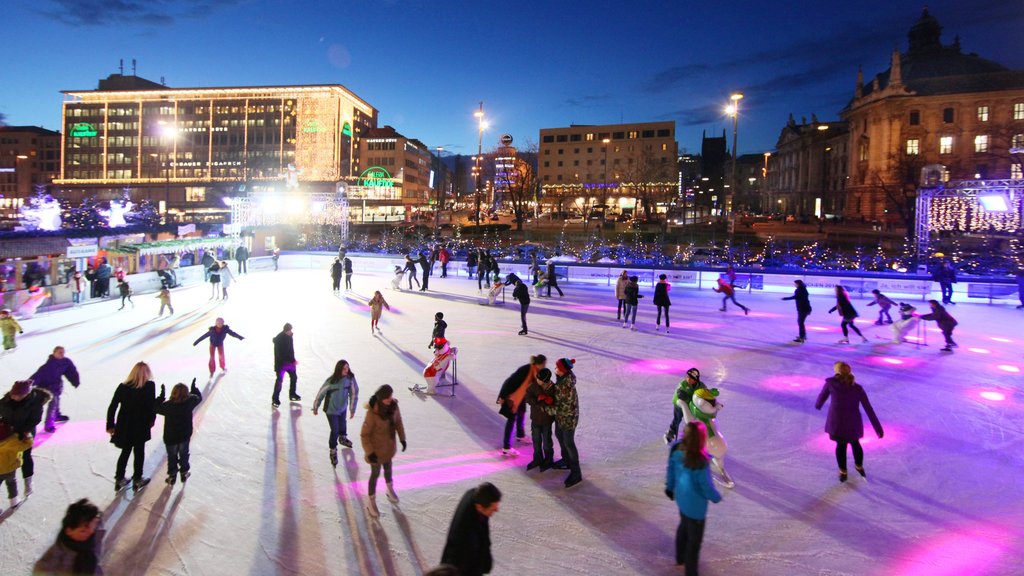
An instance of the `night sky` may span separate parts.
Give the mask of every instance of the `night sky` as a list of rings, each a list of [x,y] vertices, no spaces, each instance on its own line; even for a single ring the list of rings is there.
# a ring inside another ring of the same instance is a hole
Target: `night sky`
[[[119,58],[138,60],[138,75],[176,87],[341,83],[380,110],[380,125],[390,124],[408,136],[453,152],[474,153],[477,135],[472,112],[482,99],[491,127],[484,141],[493,145],[501,133],[510,132],[520,144],[538,139],[538,129],[576,124],[676,120],[681,149],[698,152],[702,130],[719,134],[729,123],[721,111],[731,91],[743,90],[739,143],[740,153],[771,150],[789,114],[833,120],[852,95],[858,66],[863,65],[866,78],[887,68],[892,48],[906,49],[906,32],[920,15],[923,4],[893,0],[761,2],[757,1],[499,2],[292,0],[8,0],[4,4],[4,57],[0,59],[0,112],[8,124],[33,124],[58,129],[62,89],[94,89],[99,78],[117,72]],[[928,7],[944,26],[944,44],[959,33],[964,52],[973,52],[1013,68],[1024,69],[1024,50],[1018,48],[1024,13],[1022,0],[932,0]]]

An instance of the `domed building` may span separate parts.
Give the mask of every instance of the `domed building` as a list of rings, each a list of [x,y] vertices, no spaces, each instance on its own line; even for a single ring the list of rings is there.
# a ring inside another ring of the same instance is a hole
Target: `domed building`
[[[909,225],[912,220],[915,194],[922,167],[933,164],[946,166],[950,179],[1022,179],[1021,164],[1024,159],[1024,70],[1011,70],[996,62],[962,51],[958,36],[948,45],[941,42],[942,26],[926,9],[908,33],[909,47],[906,53],[893,52],[889,68],[865,82],[862,73],[858,72],[854,97],[840,114],[850,129],[846,216]]]

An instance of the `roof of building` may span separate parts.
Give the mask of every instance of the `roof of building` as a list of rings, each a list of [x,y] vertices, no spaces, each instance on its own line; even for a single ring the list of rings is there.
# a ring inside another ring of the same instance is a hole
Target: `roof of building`
[[[29,258],[48,255],[65,253],[70,244],[64,236],[39,236],[41,237],[11,238],[0,240],[0,259],[23,258]]]
[[[15,133],[29,133],[47,136],[59,136],[60,132],[50,130],[36,126],[0,126],[0,132]]]

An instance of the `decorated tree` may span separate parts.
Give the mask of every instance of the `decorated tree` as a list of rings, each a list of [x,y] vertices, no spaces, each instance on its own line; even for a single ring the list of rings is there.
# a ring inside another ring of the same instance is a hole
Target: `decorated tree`
[[[106,220],[101,212],[102,208],[98,203],[94,195],[85,198],[79,206],[71,209],[67,217],[64,221],[64,227],[67,228],[86,230],[106,228]]]
[[[134,204],[132,209],[124,216],[128,226],[138,225],[149,226],[160,224],[161,217],[157,208],[149,199],[141,199],[138,203]]]

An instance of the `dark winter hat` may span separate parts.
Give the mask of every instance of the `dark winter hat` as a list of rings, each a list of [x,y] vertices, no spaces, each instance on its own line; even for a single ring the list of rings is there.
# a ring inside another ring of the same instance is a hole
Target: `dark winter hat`
[[[289,323],[285,323],[282,330],[286,332],[292,330],[293,326]]]
[[[435,319],[443,319],[444,315],[442,312],[437,312],[435,315]]]
[[[550,381],[552,373],[550,369],[544,368],[538,372],[537,377],[541,382],[546,382]]]
[[[700,373],[699,369],[698,369],[694,367],[694,368],[689,369],[686,373],[687,376],[699,381],[700,379]]]
[[[33,385],[33,381],[29,379],[25,380],[16,381],[12,387],[10,391],[11,395],[16,396],[24,396],[28,394],[32,389]]]
[[[638,276],[630,276],[629,279],[632,282],[636,283],[638,280]]]
[[[556,361],[556,365],[557,369],[563,372],[570,372],[573,368],[576,361],[575,359],[562,358]]]

